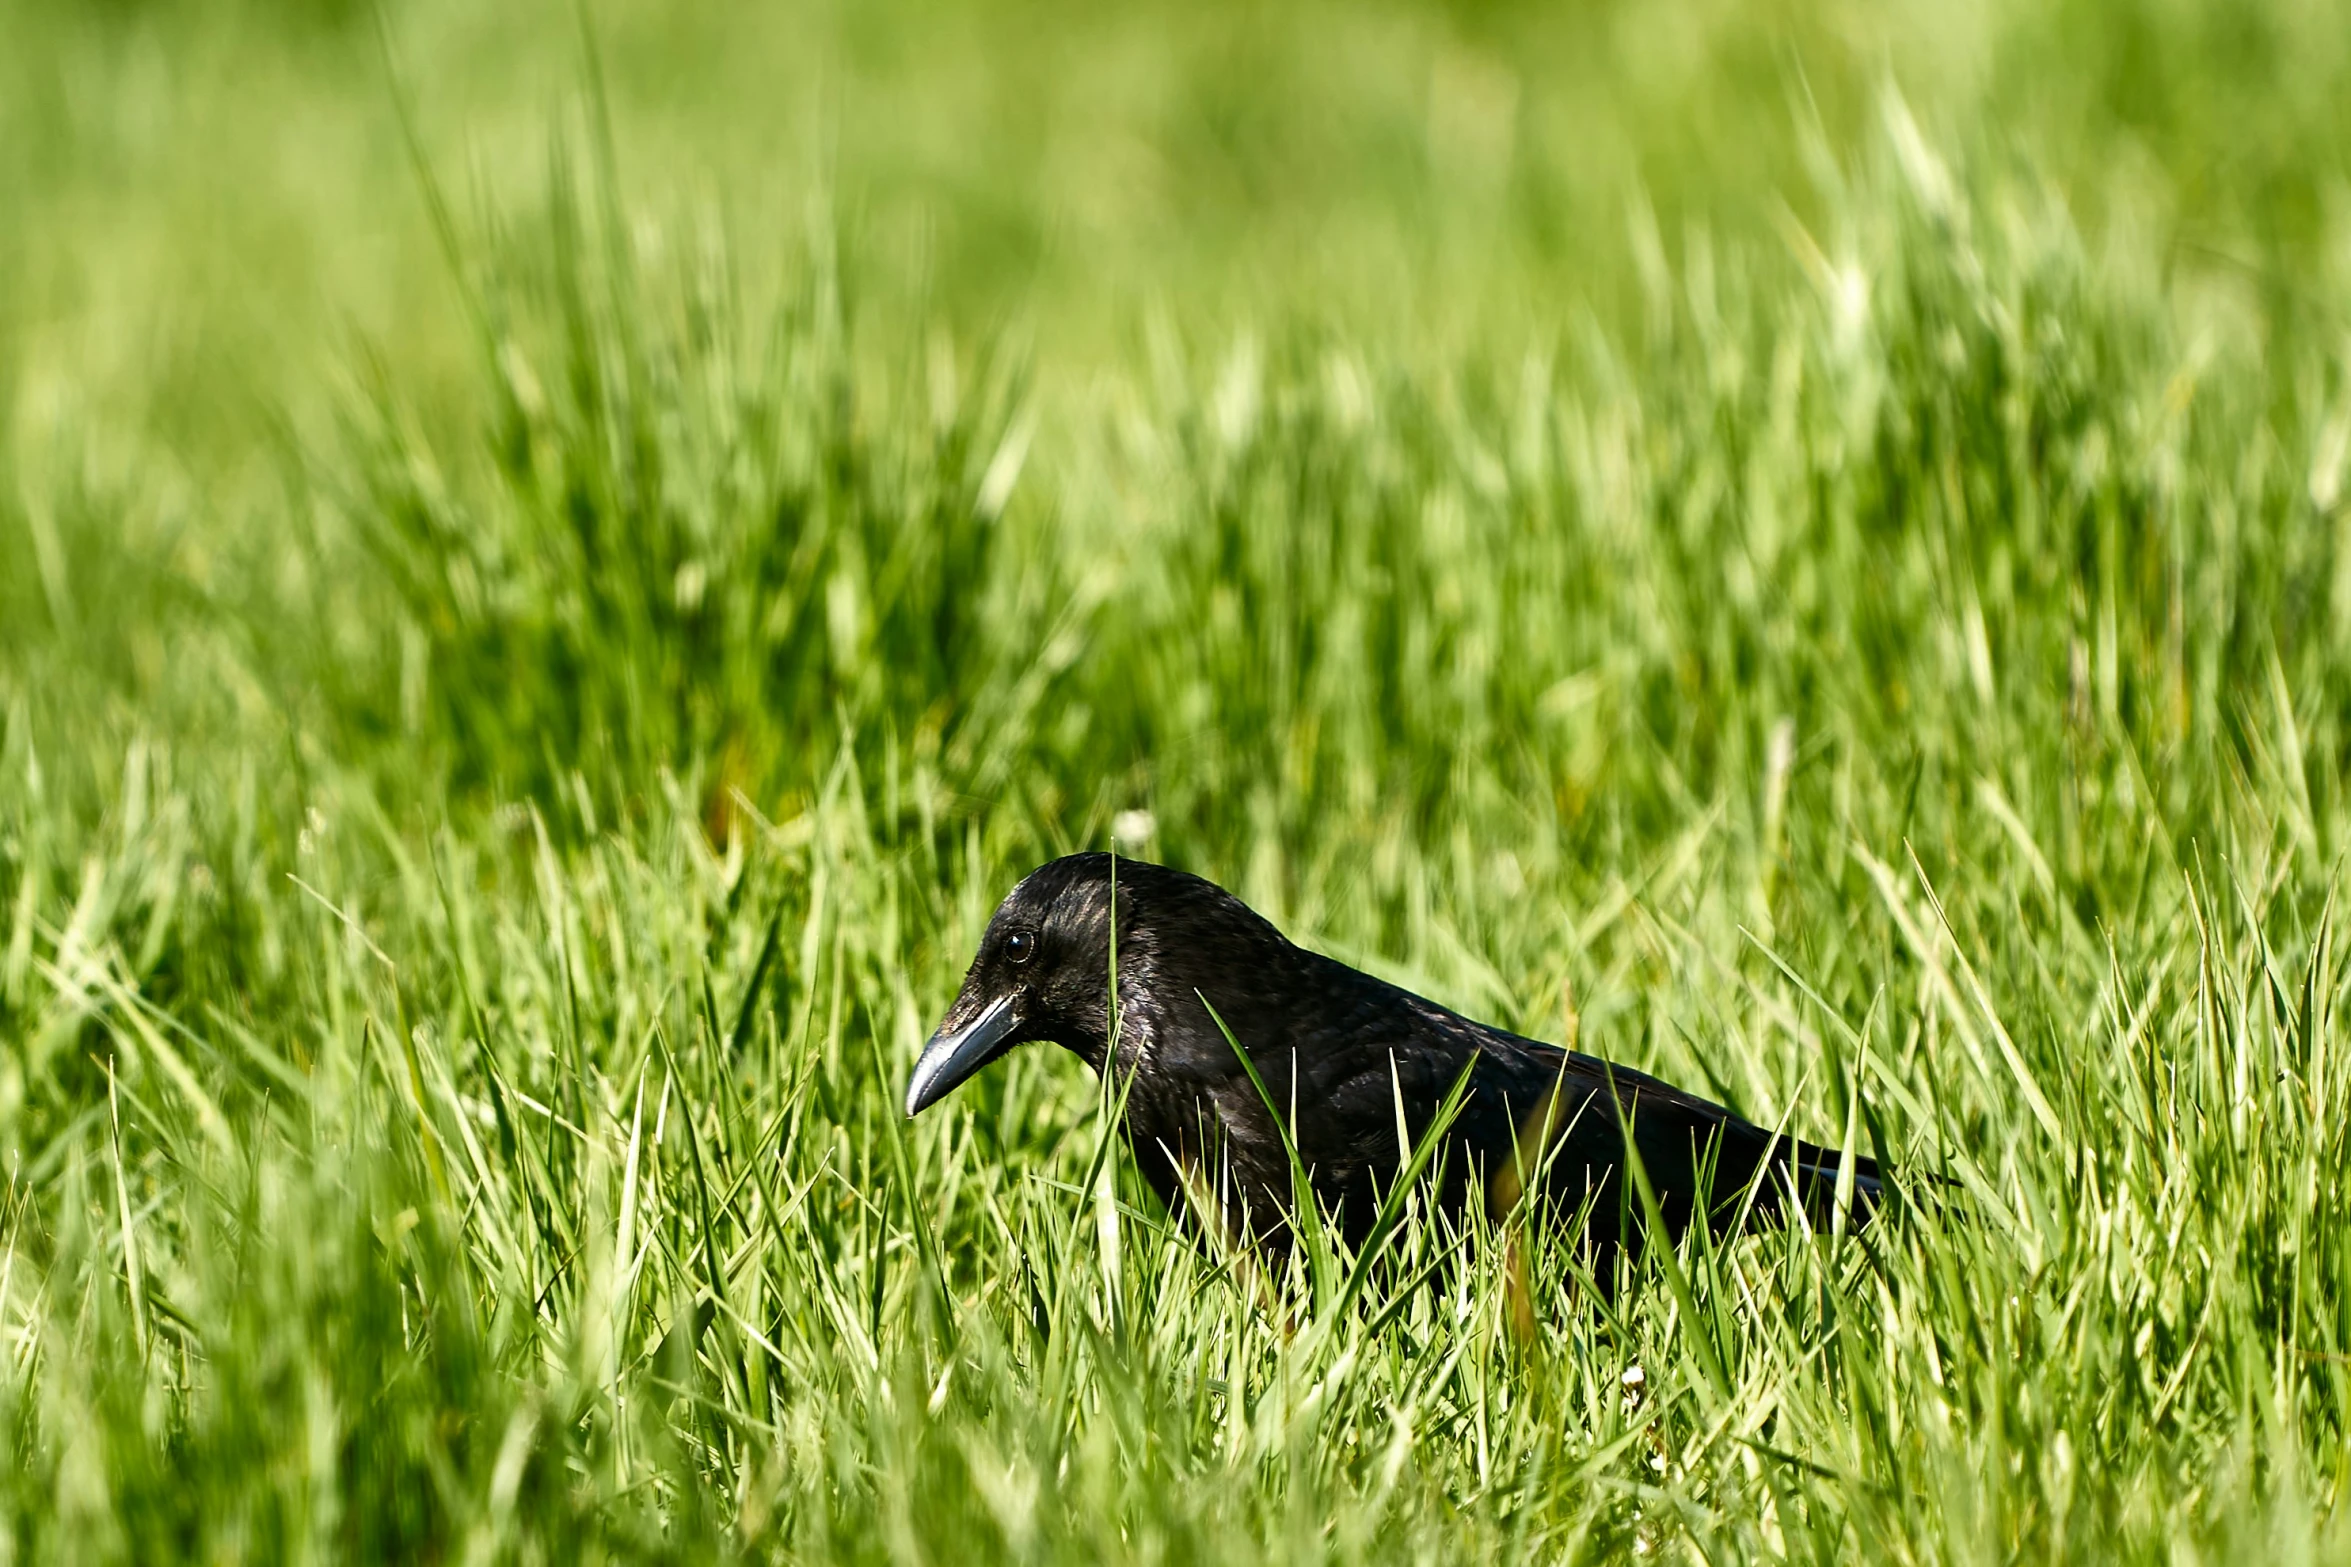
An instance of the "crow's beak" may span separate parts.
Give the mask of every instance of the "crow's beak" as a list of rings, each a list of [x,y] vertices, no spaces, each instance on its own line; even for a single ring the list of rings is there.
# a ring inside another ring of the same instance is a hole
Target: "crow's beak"
[[[971,1022],[957,1026],[951,1017],[928,1041],[909,1079],[905,1112],[910,1119],[944,1097],[995,1057],[1022,1023],[1008,996],[992,999]]]

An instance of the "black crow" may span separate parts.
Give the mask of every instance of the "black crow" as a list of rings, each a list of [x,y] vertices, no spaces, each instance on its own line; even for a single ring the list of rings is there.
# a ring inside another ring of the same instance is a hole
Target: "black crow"
[[[1629,1134],[1666,1227],[1677,1236],[1697,1213],[1719,1228],[1744,1206],[1776,1215],[1793,1191],[1816,1217],[1830,1211],[1842,1156],[1771,1132],[1655,1078],[1472,1021],[1428,1000],[1292,943],[1262,917],[1212,882],[1162,866],[1089,852],[1048,862],[1015,886],[991,919],[959,994],[919,1058],[907,1088],[906,1113],[915,1116],[1018,1043],[1050,1040],[1104,1071],[1113,1049],[1109,992],[1114,972],[1118,999],[1115,1070],[1124,1093],[1124,1129],[1140,1169],[1173,1211],[1180,1195],[1225,1238],[1251,1240],[1276,1262],[1288,1250],[1293,1183],[1279,1128],[1233,1046],[1244,1046],[1288,1127],[1321,1205],[1352,1244],[1361,1244],[1403,1163],[1398,1120],[1416,1145],[1466,1068],[1467,1094],[1446,1135],[1436,1201],[1454,1210],[1474,1192],[1499,1219],[1532,1187],[1567,1217],[1584,1212],[1583,1239],[1599,1253],[1640,1243],[1646,1207],[1624,1173]],[[1854,1157],[1855,1209],[1866,1214],[1881,1192],[1876,1164]]]

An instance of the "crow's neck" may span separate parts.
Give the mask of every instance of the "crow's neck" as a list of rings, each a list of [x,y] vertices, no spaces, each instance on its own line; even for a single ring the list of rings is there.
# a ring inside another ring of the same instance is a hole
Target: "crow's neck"
[[[1076,1055],[1099,1074],[1108,1058],[1110,1035],[1106,1020],[1098,1020],[1093,1024],[1066,1027],[1056,1033],[1055,1042]]]
[[[1211,1054],[1222,1054],[1225,1032],[1250,1043],[1291,1035],[1296,1020],[1315,1016],[1320,999],[1308,966],[1320,960],[1289,942],[1262,920],[1242,908],[1246,922],[1221,922],[1204,930],[1144,931],[1121,951],[1117,986],[1121,1001],[1117,1058],[1127,1068],[1151,1061],[1162,1047],[1195,1049],[1208,1040]],[[1203,1000],[1214,1016],[1202,1016]]]

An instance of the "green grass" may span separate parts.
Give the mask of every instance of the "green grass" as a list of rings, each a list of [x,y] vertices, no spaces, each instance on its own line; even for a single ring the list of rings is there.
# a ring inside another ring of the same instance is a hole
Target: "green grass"
[[[2351,32],[2327,6],[1649,7],[823,9],[738,18],[626,4],[541,8],[119,3],[0,11],[0,1562],[220,1560],[2334,1560],[2351,1559],[2351,970],[2336,907],[2351,830],[2351,360]],[[1588,1048],[1953,1183],[1948,1213],[1658,1253],[1611,1304],[1536,1249],[1537,1343],[1513,1336],[1501,1239],[1406,1219],[1400,1270],[1319,1257],[1271,1307],[1183,1233],[1123,1167],[1094,1082],[1068,1057],[1026,1050],[908,1125],[902,1077],[996,899],[1026,867],[1148,820],[1128,849],[1216,875],[1308,942],[1507,1026]]]

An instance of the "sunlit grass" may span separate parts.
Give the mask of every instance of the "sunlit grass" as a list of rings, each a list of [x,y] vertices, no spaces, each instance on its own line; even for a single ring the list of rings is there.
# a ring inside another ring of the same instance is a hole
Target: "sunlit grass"
[[[1146,18],[1086,39],[1155,94],[1097,107],[1076,172],[1040,152],[1028,100],[889,129],[874,83],[938,83],[954,51],[901,15],[862,35],[840,18],[839,185],[774,231],[633,173],[701,110],[633,120],[653,24],[624,7],[581,65],[574,31],[523,55],[517,80],[564,66],[480,163],[433,116],[468,78],[428,68],[474,35],[422,7],[387,26],[395,73],[334,7],[218,22],[366,83],[418,126],[289,224],[403,204],[398,241],[369,268],[315,261],[352,315],[285,306],[287,341],[253,329],[276,276],[137,281],[145,251],[95,266],[79,303],[0,304],[0,1560],[2336,1559],[2351,1407],[2351,1075],[2338,932],[2350,616],[2339,184],[2314,158],[2340,102],[2323,28],[2283,11],[2240,38],[2215,15],[2137,22],[2153,121],[2122,124],[2123,44],[2055,46],[2104,13],[1986,18],[1971,45],[1994,63],[1891,82],[1784,18],[1801,58],[1771,63],[1768,35],[1684,7],[1708,64],[1675,90],[1653,61],[1677,35],[1624,20]],[[1158,1207],[1124,1168],[1099,1086],[1041,1047],[912,1124],[903,1076],[994,904],[1020,871],[1109,838],[1219,877],[1300,938],[1483,1017],[1652,1070],[1815,1139],[1946,1183],[1861,1232],[1695,1237],[1610,1290],[1559,1242],[1403,1214],[1378,1266],[1310,1249],[1293,1278],[1258,1280]],[[0,241],[0,264],[55,285],[61,259],[149,233],[224,241],[142,182],[172,184],[179,154],[141,138],[141,50],[214,34],[163,6],[56,23],[11,112],[72,150],[0,167],[11,211],[73,211],[76,192],[129,191],[123,210]],[[1758,143],[1716,166],[1640,117],[1677,91],[1748,103]],[[1475,158],[1514,79],[1515,174],[1482,195],[1397,159],[1393,102],[1409,102],[1415,158]],[[2229,145],[2269,222],[2199,183],[2212,100],[2247,104]],[[1574,178],[1578,106],[1671,163]],[[1010,267],[992,244],[1101,188],[1068,254]],[[969,37],[1015,83],[1037,18],[991,13]],[[931,262],[895,248],[894,203],[921,191],[941,215]],[[1626,82],[1604,90],[1559,62],[1605,21]],[[1331,235],[1288,251],[1250,235],[1310,199]],[[152,77],[242,136],[277,144],[182,77]],[[1174,244],[1149,212],[1171,189],[1202,215]],[[197,317],[168,341],[134,322],[160,300]],[[1130,299],[1083,258],[1119,257],[1149,273]],[[1974,125],[2016,103],[2045,147]],[[115,105],[113,165],[92,150],[92,104]],[[1558,224],[1605,212],[1598,260]]]

